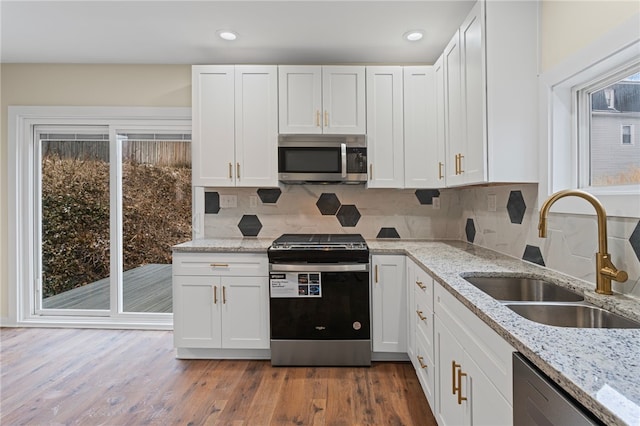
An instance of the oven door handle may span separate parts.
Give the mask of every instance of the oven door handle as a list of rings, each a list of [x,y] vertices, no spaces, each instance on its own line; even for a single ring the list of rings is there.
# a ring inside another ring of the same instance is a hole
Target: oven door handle
[[[270,271],[273,272],[365,272],[369,271],[369,264],[319,264],[270,264]]]

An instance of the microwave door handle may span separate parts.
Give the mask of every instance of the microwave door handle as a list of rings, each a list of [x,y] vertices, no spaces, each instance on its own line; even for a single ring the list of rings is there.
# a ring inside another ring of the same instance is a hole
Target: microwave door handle
[[[342,169],[342,178],[346,178],[347,176],[347,156],[346,143],[341,143],[341,153],[342,165],[341,163]]]

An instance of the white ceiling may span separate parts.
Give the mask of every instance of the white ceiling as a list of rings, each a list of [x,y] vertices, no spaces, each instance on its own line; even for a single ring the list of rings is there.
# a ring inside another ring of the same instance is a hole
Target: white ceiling
[[[451,0],[435,1],[244,1],[200,1],[108,0],[60,1],[0,0],[1,31],[0,60],[4,63],[108,63],[131,64],[221,64],[227,63],[314,64],[364,63],[431,64],[435,61],[475,1]],[[422,41],[411,43],[402,38],[403,32],[421,28],[426,34]],[[239,34],[239,39],[231,43],[217,38],[216,30],[231,29]]]

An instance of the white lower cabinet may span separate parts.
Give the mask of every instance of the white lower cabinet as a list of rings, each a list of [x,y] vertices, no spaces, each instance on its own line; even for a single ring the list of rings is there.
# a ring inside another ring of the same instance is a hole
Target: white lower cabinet
[[[434,331],[437,369],[436,392],[436,403],[433,411],[440,426],[449,425],[489,425],[493,426],[513,424],[512,413],[512,353],[516,350],[437,283],[434,287]]]
[[[371,293],[372,303],[372,338],[373,352],[386,352],[407,353],[407,336],[406,305],[407,307],[405,272],[405,255],[373,255],[372,260],[372,266],[373,274],[371,282],[372,289]]]
[[[433,279],[412,260],[407,258],[407,285],[409,302],[408,307],[408,354],[416,370],[417,376],[430,406],[435,407],[435,379],[436,375],[433,339],[434,334],[433,321]]]
[[[268,280],[268,263],[266,255],[249,254],[173,253],[173,283],[174,345],[179,351],[186,348],[199,349],[269,349]],[[197,352],[192,352],[193,357],[197,357]]]

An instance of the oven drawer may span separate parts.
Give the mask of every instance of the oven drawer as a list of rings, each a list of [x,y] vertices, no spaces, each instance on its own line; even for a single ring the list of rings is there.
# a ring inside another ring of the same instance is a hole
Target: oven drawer
[[[239,253],[173,253],[173,275],[189,275],[234,276],[268,276],[268,259],[266,255],[257,254]]]

